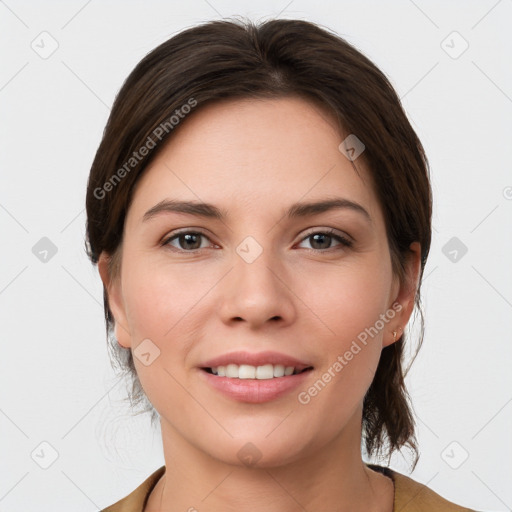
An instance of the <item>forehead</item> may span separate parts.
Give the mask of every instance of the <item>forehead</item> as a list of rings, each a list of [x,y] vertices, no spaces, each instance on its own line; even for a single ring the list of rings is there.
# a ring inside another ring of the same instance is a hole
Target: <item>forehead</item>
[[[363,204],[373,217],[378,214],[378,207],[371,180],[361,157],[353,163],[338,149],[339,145],[348,134],[341,132],[333,115],[321,106],[297,97],[274,99],[247,99],[216,102],[200,108],[184,119],[155,159],[145,171],[138,184],[133,203],[138,215],[143,215],[142,209],[152,206],[167,197],[203,201],[217,204],[227,210],[240,208],[262,215],[262,206],[266,211],[302,200],[309,200],[328,195],[348,198]]]

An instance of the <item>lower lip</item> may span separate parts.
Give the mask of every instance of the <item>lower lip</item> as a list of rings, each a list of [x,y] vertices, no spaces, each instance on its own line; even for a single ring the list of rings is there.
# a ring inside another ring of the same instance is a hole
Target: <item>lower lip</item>
[[[222,377],[212,374],[200,369],[200,371],[206,380],[208,384],[225,395],[231,398],[242,402],[253,403],[264,403],[278,398],[292,391],[301,385],[311,372],[311,369],[295,375],[267,379],[243,379]]]

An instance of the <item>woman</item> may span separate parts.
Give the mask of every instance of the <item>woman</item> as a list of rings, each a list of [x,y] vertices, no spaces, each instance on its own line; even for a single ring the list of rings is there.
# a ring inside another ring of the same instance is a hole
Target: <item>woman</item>
[[[406,476],[382,466],[362,462],[361,445],[369,456],[409,447],[418,455],[402,364],[406,327],[415,305],[420,308],[420,284],[430,246],[432,205],[427,159],[391,85],[373,63],[339,37],[311,23],[294,20],[274,20],[259,25],[219,20],[186,30],[155,49],[138,64],[118,94],[91,170],[87,195],[87,249],[103,280],[107,335],[115,337],[114,350],[133,380],[132,401],[145,405],[161,423],[165,464],[132,493],[105,511],[244,510],[322,510],[381,511],[464,510]]]

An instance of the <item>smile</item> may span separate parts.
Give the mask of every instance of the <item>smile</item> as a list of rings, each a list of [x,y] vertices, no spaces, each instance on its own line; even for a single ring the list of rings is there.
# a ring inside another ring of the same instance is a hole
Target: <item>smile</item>
[[[289,355],[272,351],[253,353],[245,351],[235,351],[204,361],[198,365],[199,374],[204,383],[211,389],[228,399],[251,404],[269,402],[284,397],[299,387],[303,387],[315,368],[309,361],[301,360]]]
[[[239,365],[235,364],[222,365],[215,367],[202,368],[207,372],[220,377],[224,377],[240,379],[252,379],[265,380],[294,375],[310,370],[312,367],[303,368],[292,366],[286,366],[279,364],[274,364],[269,363],[257,366],[246,364]]]

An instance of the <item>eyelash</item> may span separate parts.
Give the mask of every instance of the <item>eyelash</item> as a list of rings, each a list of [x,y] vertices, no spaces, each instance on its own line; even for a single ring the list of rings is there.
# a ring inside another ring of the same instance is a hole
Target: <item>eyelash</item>
[[[168,244],[173,240],[178,238],[179,236],[189,234],[199,235],[209,239],[208,236],[200,231],[183,230],[183,231],[176,232],[170,236],[165,238],[161,243],[161,246],[168,247],[172,250],[177,252],[194,254],[205,248],[194,249],[192,250],[179,249]],[[300,243],[313,236],[319,234],[327,235],[340,242],[342,250],[353,247],[353,241],[341,235],[337,234],[334,229],[326,229],[311,232],[309,233],[301,239]],[[322,253],[339,250],[339,247],[333,247],[325,249],[310,249],[306,248],[306,250],[318,253]]]

